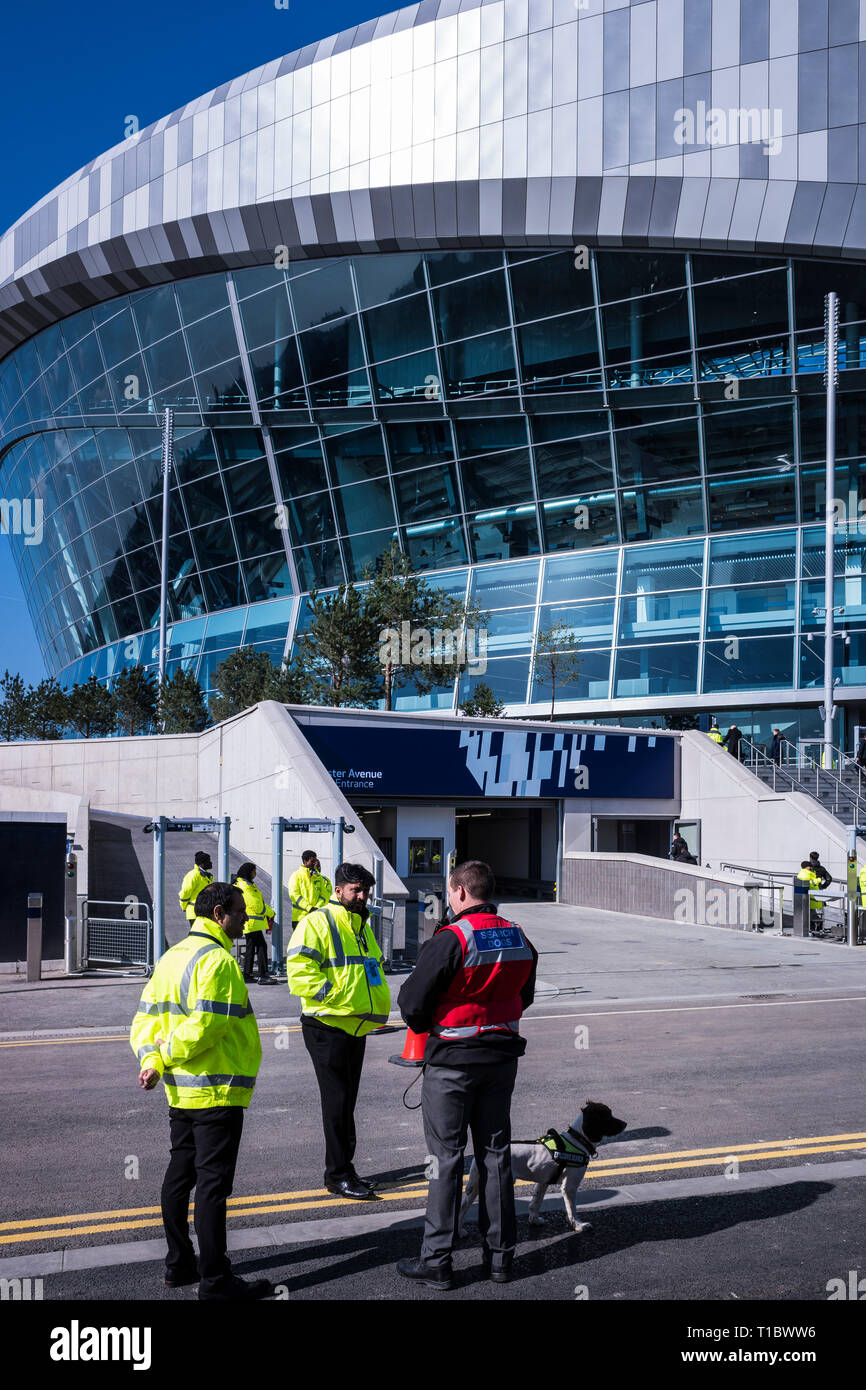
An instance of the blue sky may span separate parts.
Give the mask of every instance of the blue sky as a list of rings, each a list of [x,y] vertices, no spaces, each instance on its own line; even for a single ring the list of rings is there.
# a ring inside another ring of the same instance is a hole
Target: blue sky
[[[50,0],[5,8],[2,28],[6,58],[0,92],[0,128],[3,150],[3,177],[0,181],[0,231],[5,230],[46,193],[81,166],[123,138],[125,117],[135,114],[141,128],[223,82],[315,40],[401,6],[376,0],[328,0],[324,3],[290,0],[288,9],[277,9],[272,0],[205,0],[153,0],[139,8],[92,0],[81,6]],[[4,620],[0,674],[6,665],[19,670],[26,680],[37,681],[45,673],[6,538],[0,535],[0,599]]]

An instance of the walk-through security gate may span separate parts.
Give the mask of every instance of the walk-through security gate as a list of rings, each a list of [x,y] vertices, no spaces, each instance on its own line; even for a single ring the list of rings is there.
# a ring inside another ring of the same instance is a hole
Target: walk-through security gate
[[[343,862],[343,834],[354,833],[354,826],[347,823],[344,817],[337,819],[290,819],[283,817],[273,817],[271,823],[272,863],[271,875],[272,889],[272,904],[275,914],[271,935],[271,967],[281,972],[284,962],[283,939],[283,900],[284,896],[283,875],[283,835],[288,832],[303,834],[330,834],[332,838],[332,868]]]
[[[153,960],[158,960],[165,951],[165,836],[169,832],[218,833],[218,856],[219,873],[216,881],[229,882],[229,845],[230,817],[182,820],[160,816],[144,827],[145,833],[153,833]]]

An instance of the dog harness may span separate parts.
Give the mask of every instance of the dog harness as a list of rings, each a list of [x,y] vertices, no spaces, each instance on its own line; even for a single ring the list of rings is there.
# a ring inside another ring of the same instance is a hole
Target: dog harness
[[[584,1136],[578,1136],[574,1130],[569,1127],[564,1136],[551,1127],[544,1136],[535,1141],[546,1147],[558,1165],[558,1171],[553,1181],[558,1181],[567,1167],[586,1167],[591,1159],[595,1157],[597,1150]]]

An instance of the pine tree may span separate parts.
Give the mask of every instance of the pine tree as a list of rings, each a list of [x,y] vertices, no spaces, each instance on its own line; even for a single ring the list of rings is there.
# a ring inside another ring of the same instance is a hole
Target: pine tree
[[[68,697],[68,718],[70,724],[77,734],[83,738],[106,737],[114,731],[116,718],[115,702],[112,693],[95,676],[91,676],[86,682],[74,685]]]
[[[26,736],[28,720],[28,692],[20,675],[11,675],[7,668],[0,683],[0,740],[10,742]]]
[[[214,684],[218,693],[211,699],[211,712],[214,720],[218,722],[243,712],[269,697],[266,693],[274,666],[267,654],[250,647],[242,647],[231,653],[216,669],[214,676]]]
[[[532,675],[534,680],[540,680],[551,685],[551,720],[553,720],[557,687],[563,687],[578,679],[581,667],[579,651],[580,642],[570,625],[564,622],[558,622],[546,629],[538,632],[532,659]]]
[[[176,734],[202,731],[210,721],[204,694],[192,671],[177,669],[173,675],[166,678],[159,691],[157,704],[156,719],[161,731],[167,734]]]
[[[488,717],[496,717],[504,714],[505,706],[495,695],[491,687],[484,682],[480,682],[474,689],[470,698],[460,704],[458,708],[466,715]]]
[[[157,687],[154,677],[138,666],[124,668],[114,681],[113,694],[115,703],[117,731],[123,735],[133,735],[149,733],[153,730],[157,701]]]
[[[423,576],[414,573],[409,556],[394,542],[363,575],[369,582],[363,592],[364,608],[376,627],[386,709],[392,709],[394,689],[401,677],[422,695],[450,682],[467,668],[482,671],[486,666],[486,614],[474,603],[467,604],[431,586]]]
[[[338,706],[371,706],[376,702],[381,685],[381,675],[377,660],[377,626],[357,588],[345,585],[334,592],[321,596],[314,592],[310,598],[310,626],[296,641],[296,663],[308,676],[307,700],[311,703]]]
[[[308,673],[296,657],[279,667],[273,666],[266,679],[262,698],[286,704],[306,704],[311,691],[311,684]]]
[[[27,709],[26,732],[27,737],[42,740],[53,740],[62,738],[69,720],[67,693],[54,678],[45,678],[35,687],[29,687],[27,695]]]

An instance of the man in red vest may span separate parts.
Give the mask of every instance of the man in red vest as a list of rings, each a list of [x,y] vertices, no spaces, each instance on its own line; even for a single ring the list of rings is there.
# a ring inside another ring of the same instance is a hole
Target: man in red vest
[[[519,1059],[527,1046],[517,1027],[523,1011],[533,1002],[538,954],[519,927],[499,915],[492,901],[496,882],[489,864],[469,860],[450,873],[448,895],[453,920],[443,923],[420,953],[416,968],[401,990],[398,1001],[402,1017],[413,1032],[430,1034],[425,1050],[422,1107],[428,1162],[428,1200],[420,1259],[399,1260],[396,1268],[405,1277],[440,1290],[453,1288],[452,1253],[461,1203],[464,1151],[470,1130],[479,1171],[479,1226],[482,1238],[484,1267],[494,1282],[509,1282],[516,1241],[516,1222],[510,1156],[510,1104]]]

